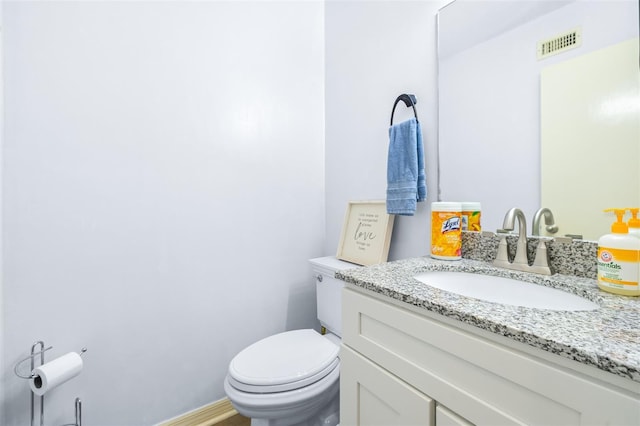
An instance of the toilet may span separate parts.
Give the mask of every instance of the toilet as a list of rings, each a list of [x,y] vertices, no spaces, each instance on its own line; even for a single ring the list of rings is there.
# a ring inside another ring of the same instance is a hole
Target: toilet
[[[236,355],[230,363],[223,387],[234,408],[241,414],[251,418],[251,426],[284,426],[293,425],[316,426],[336,426],[339,421],[339,384],[340,364],[339,353],[341,338],[341,293],[344,283],[334,278],[335,271],[356,267],[352,264],[341,261],[333,257],[324,257],[309,260],[316,280],[318,320],[327,333],[323,335],[312,329],[304,329],[289,331],[267,337],[249,346]]]

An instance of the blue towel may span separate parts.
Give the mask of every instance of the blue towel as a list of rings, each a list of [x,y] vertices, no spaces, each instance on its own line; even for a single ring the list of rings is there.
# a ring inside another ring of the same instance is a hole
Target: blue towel
[[[414,215],[416,208],[416,201],[425,201],[427,194],[424,161],[424,150],[420,122],[413,118],[399,124],[391,126],[389,130],[390,140],[387,167],[387,198],[386,205],[388,214],[407,215]]]

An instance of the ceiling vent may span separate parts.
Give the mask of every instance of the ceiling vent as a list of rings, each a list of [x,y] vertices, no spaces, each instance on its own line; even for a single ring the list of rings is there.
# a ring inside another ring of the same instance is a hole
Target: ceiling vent
[[[581,44],[581,30],[578,28],[546,40],[538,42],[537,49],[537,57],[539,60],[572,49],[579,47]]]

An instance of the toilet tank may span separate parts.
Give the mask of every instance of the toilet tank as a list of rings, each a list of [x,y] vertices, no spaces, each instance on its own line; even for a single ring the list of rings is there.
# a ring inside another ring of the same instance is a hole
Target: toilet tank
[[[342,289],[344,286],[344,282],[333,277],[337,271],[358,267],[357,265],[347,262],[339,260],[334,257],[322,257],[310,260],[316,283],[317,316],[322,326],[337,336],[342,336]]]

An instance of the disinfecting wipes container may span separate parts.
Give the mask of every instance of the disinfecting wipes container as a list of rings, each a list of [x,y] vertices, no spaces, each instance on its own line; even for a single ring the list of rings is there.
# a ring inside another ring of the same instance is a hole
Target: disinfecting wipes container
[[[462,204],[455,202],[433,202],[431,205],[431,213],[432,217],[431,224],[431,257],[438,259],[449,260],[457,260],[461,259],[462,236],[462,217],[461,219]]]
[[[472,231],[481,232],[481,204],[478,202],[461,202],[461,208],[462,230],[465,231]]]

